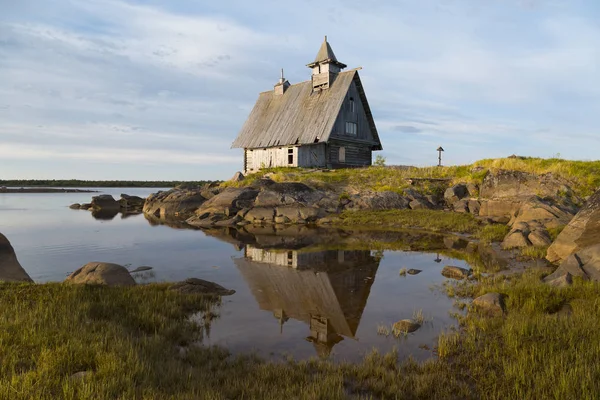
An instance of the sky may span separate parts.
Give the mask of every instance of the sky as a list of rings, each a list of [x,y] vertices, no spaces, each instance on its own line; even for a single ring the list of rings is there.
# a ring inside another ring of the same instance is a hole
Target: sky
[[[97,179],[180,180],[227,179],[243,166],[242,150],[230,148],[260,92],[272,89],[283,67],[291,84],[311,79],[307,64],[312,62],[326,34],[337,58],[351,68],[362,67],[360,73],[382,143],[387,164],[427,166],[437,164],[437,147],[443,145],[445,165],[466,164],[484,158],[520,155],[588,160],[598,159],[600,133],[600,3],[596,0],[311,0],[222,0],[217,2],[202,0],[0,0],[0,179]]]

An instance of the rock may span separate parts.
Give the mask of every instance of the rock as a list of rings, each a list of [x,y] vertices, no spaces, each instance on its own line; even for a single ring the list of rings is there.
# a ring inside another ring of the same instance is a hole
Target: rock
[[[78,203],[73,203],[75,204],[72,204],[68,207],[71,209],[80,209],[81,207],[82,206]]]
[[[514,225],[520,222],[525,222],[530,224],[534,221],[542,225],[546,228],[554,228],[567,225],[573,217],[575,210],[564,204],[559,203],[550,199],[543,199],[537,196],[533,196],[524,201],[509,223],[509,225],[514,227]]]
[[[466,185],[468,196],[473,197],[478,197],[479,195],[479,187],[477,184],[471,183],[467,183]]]
[[[473,270],[458,267],[454,266],[445,266],[442,271],[442,275],[448,278],[457,279],[465,279],[469,277]]]
[[[138,196],[132,196],[125,194],[121,194],[121,198],[119,202],[121,210],[128,211],[142,211],[146,199],[142,198]]]
[[[600,244],[596,244],[598,245],[591,246],[577,252],[576,255],[579,259],[582,265],[582,268],[590,279],[596,281],[600,281]]]
[[[497,293],[492,292],[481,296],[473,300],[473,306],[479,311],[492,315],[501,315],[505,313],[505,308],[504,295]]]
[[[284,216],[277,216],[274,218],[274,222],[277,224],[287,224],[291,222],[291,221],[288,217]]]
[[[529,247],[531,244],[527,238],[528,233],[520,230],[514,230],[507,235],[502,243],[502,248],[505,249],[522,248]]]
[[[236,212],[241,209],[254,207],[254,201],[260,192],[256,189],[244,187],[245,188],[227,188],[220,193],[208,200],[196,210],[196,215],[200,215],[206,212],[215,213],[224,213],[225,209],[229,209],[232,212]]]
[[[399,336],[405,334],[414,332],[422,326],[418,323],[410,319],[405,319],[397,322],[393,324],[392,329],[395,336]]]
[[[13,282],[34,282],[22,267],[19,262],[14,251],[14,249],[8,239],[0,232],[0,281]]]
[[[464,198],[467,197],[468,193],[467,186],[464,184],[457,184],[447,189],[444,194],[444,198],[447,204],[451,206],[455,203]]]
[[[478,200],[469,200],[468,203],[468,209],[469,213],[473,214],[473,215],[477,216],[480,214],[481,204]]]
[[[501,200],[482,200],[480,203],[480,207],[479,216],[493,218],[507,218],[507,223],[512,218],[519,209],[522,203],[519,201],[507,199]]]
[[[572,275],[568,273],[551,280],[545,281],[548,285],[559,288],[563,288],[572,285]]]
[[[222,296],[226,296],[234,294],[236,290],[229,290],[213,282],[208,281],[196,278],[189,278],[184,281],[173,284],[169,289],[181,292],[187,294],[209,294]]]
[[[88,284],[114,286],[132,286],[136,284],[135,280],[131,276],[128,270],[124,267],[117,264],[98,262],[91,262],[80,268],[67,277],[66,282],[76,284]]]
[[[409,206],[409,200],[406,198],[395,192],[389,191],[384,191],[382,192],[372,192],[362,193],[358,196],[354,197],[352,200],[354,204],[352,208],[358,210],[382,210],[403,209],[407,209]]]
[[[430,209],[434,208],[432,204],[425,198],[419,198],[411,201],[410,200],[409,206],[412,210],[421,209]]]
[[[432,208],[443,208],[440,206],[443,206],[442,201],[443,203],[443,198],[437,195],[426,195],[425,197],[429,203],[434,207]]]
[[[480,191],[480,197],[491,199],[512,199],[525,198],[537,195],[544,197],[554,197],[573,196],[573,193],[569,186],[567,181],[550,173],[542,175],[538,175],[525,172],[510,170],[500,170],[502,169],[489,172],[484,179]]]
[[[551,262],[559,262],[563,260],[573,253],[586,248],[600,243],[600,189],[591,197],[580,211],[575,216],[562,231],[554,242],[549,248],[547,254],[547,259]]]
[[[242,172],[239,171],[234,174],[234,175],[230,180],[230,181],[237,182],[243,181],[245,178],[245,177]]]
[[[549,246],[552,242],[549,234],[547,230],[543,229],[544,230],[537,230],[533,231],[528,235],[528,239],[534,247],[545,247]]]
[[[582,262],[576,254],[573,254],[565,260],[561,264],[553,273],[548,276],[544,278],[544,282],[548,283],[569,273],[572,276],[580,277],[586,280],[588,279],[586,272],[582,268]]]
[[[249,210],[243,218],[248,221],[253,223],[260,222],[272,223],[274,221],[275,213],[275,209],[268,207],[256,207]],[[295,219],[298,220],[298,217]]]
[[[457,201],[453,204],[452,205],[453,211],[459,213],[469,213],[469,207],[468,209],[469,200],[465,199]]]
[[[92,208],[92,204],[90,203],[83,203],[80,205],[80,209],[85,210],[90,210],[88,209]]]
[[[406,272],[410,275],[416,275],[422,272],[422,270],[416,269],[410,269]]]
[[[286,196],[279,193],[268,190],[266,190],[259,193],[255,200],[254,205],[257,207],[275,207],[295,203],[295,200],[291,197],[286,198]]]
[[[120,204],[114,199],[112,195],[105,194],[101,195],[92,197],[91,208],[98,210],[103,210],[107,211],[118,210],[120,209]]]
[[[186,219],[194,215],[194,212],[204,204],[207,199],[203,194],[205,191],[199,188],[191,190],[179,188],[175,188],[167,191],[160,191],[149,196],[146,200],[143,207],[143,213],[160,218],[171,218]]]
[[[135,273],[151,270],[154,268],[147,266],[141,266],[129,272],[134,273]]]

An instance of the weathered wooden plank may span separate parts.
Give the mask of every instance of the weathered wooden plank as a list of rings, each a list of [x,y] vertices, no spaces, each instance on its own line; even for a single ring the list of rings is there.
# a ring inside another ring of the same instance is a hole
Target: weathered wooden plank
[[[350,87],[354,81],[358,97],[363,96],[360,91],[361,86],[357,70],[352,70],[338,74],[334,82],[328,90],[313,91],[311,81],[291,85],[283,95],[276,96],[272,91],[261,93],[249,117],[242,128],[232,147],[237,148],[263,148],[277,146],[312,144],[316,141],[324,143],[328,140],[341,108]],[[367,119],[371,115],[367,105],[364,110]],[[374,122],[367,121],[366,125],[374,128]],[[377,139],[375,146],[379,146],[376,130],[374,134]]]

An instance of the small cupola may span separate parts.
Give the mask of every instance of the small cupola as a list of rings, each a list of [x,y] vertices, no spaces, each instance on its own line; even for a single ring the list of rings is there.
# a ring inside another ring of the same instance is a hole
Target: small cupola
[[[328,89],[333,83],[337,74],[343,69],[348,66],[338,61],[330,45],[327,40],[327,35],[323,42],[316,57],[314,62],[306,65],[312,69],[312,76],[313,90],[317,90]]]
[[[278,83],[274,86],[274,94],[277,95],[283,95],[288,88],[290,87],[290,83],[284,77],[284,71],[282,67],[281,72],[281,76]]]

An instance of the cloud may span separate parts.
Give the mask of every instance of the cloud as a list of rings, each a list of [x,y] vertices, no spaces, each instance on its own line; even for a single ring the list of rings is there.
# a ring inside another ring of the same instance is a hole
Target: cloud
[[[0,19],[0,140],[4,164],[18,166],[17,160],[44,160],[46,166],[86,161],[126,164],[143,179],[147,171],[139,163],[170,164],[168,180],[188,173],[189,165],[218,166],[202,169],[200,178],[226,178],[241,164],[241,155],[229,148],[260,92],[272,88],[281,66],[292,83],[310,78],[305,64],[313,59],[324,33],[328,35],[338,58],[352,67],[362,65],[361,75],[390,164],[429,162],[431,145],[444,144],[449,162],[465,163],[484,156],[519,154],[545,155],[558,153],[575,158],[595,158],[600,102],[600,77],[595,66],[600,65],[600,30],[583,5],[558,0],[533,2],[521,0],[478,2],[467,0],[440,2],[331,0],[323,15],[297,14],[297,5],[269,0],[182,3],[128,0],[58,0],[42,8],[37,0],[25,0],[11,4]],[[321,4],[315,0],[305,0],[308,8]]]
[[[414,126],[406,125],[398,125],[394,127],[393,130],[404,133],[418,133],[422,132],[422,130]]]

